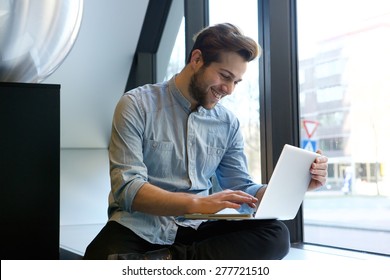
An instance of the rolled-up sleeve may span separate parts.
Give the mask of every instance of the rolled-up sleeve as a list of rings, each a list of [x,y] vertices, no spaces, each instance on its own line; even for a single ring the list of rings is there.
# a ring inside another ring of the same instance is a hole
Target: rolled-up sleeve
[[[142,139],[144,123],[144,114],[141,106],[138,106],[136,98],[130,95],[123,95],[118,103],[114,113],[112,128],[111,139],[109,147],[110,171],[111,183],[110,208],[120,208],[125,211],[131,212],[133,200],[137,193],[144,183],[148,180],[147,169],[143,162],[142,145]]]

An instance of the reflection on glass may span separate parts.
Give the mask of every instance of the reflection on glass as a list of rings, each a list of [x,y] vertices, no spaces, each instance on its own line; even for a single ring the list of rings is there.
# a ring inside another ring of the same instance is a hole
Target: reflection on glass
[[[297,0],[299,60],[301,137],[301,145],[308,149],[321,149],[329,158],[328,183],[320,190],[307,195],[304,205],[305,235],[306,242],[380,253],[390,254],[390,153],[387,146],[390,139],[390,97],[390,72],[388,68],[390,64],[390,2],[386,0],[372,0],[368,6],[366,1],[353,1]]]

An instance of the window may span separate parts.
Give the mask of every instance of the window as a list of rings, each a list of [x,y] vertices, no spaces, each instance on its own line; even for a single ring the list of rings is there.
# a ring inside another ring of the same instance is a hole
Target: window
[[[242,131],[244,135],[246,150],[250,172],[256,182],[261,182],[260,153],[260,129],[259,106],[259,85],[258,81],[259,71],[258,59],[249,63],[242,82],[237,85],[232,95],[226,97],[222,100],[222,104],[234,112],[240,120]],[[251,0],[245,1],[245,6],[236,0],[209,0],[209,19],[210,25],[227,22],[234,24],[240,28],[244,34],[256,40],[258,33],[257,0]]]
[[[316,94],[317,100],[318,103],[322,103],[334,101],[342,100],[343,96],[343,91],[344,91],[342,86],[330,86],[332,87],[320,88],[318,89]]]
[[[384,0],[362,1],[310,0],[297,0],[299,71],[300,75],[301,119],[308,119],[319,122],[318,128],[314,134],[309,136],[301,127],[301,139],[313,139],[329,158],[329,178],[327,185],[315,192],[307,194],[304,204],[304,242],[386,254],[390,254],[390,153],[387,144],[390,140],[390,131],[388,123],[390,116],[390,73],[386,70],[390,64],[390,1]],[[311,70],[314,74],[309,76]]]
[[[170,58],[166,72],[165,79],[163,80],[167,80],[169,79],[174,75],[178,73],[182,70],[185,65],[185,33],[184,29],[185,25],[184,18],[183,16],[180,26]]]
[[[316,65],[315,70],[315,77],[318,78],[324,78],[340,74],[342,73],[342,65],[343,61],[339,59],[331,61],[330,61]]]

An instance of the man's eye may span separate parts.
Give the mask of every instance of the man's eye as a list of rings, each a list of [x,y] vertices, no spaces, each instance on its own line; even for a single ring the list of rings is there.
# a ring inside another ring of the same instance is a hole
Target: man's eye
[[[229,76],[225,74],[221,73],[220,76],[221,74],[222,78],[228,80],[226,79],[230,79],[230,76]]]

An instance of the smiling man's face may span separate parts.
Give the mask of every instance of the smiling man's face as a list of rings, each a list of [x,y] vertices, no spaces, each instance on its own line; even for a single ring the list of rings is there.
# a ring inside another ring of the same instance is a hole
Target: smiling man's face
[[[224,96],[232,94],[232,93],[237,83],[241,81],[242,77],[246,70],[247,63],[241,56],[234,52],[224,52],[220,54],[220,61],[211,63],[207,68],[202,63],[192,77],[189,86],[189,91],[191,98],[195,100],[198,106],[200,105],[206,109],[212,109]]]

